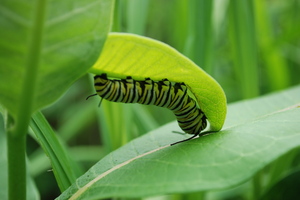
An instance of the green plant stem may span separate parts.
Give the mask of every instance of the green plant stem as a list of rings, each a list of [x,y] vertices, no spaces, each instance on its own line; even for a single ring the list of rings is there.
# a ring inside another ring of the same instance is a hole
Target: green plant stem
[[[10,200],[26,199],[26,168],[25,157],[26,139],[26,135],[20,136],[14,134],[12,129],[8,128],[12,126],[13,122],[12,118],[9,116],[7,116],[6,125],[8,131],[7,132],[7,146],[8,168],[8,195]]]
[[[13,200],[24,199],[25,196],[26,198],[26,167],[25,160],[26,136],[19,137],[15,137],[11,134],[8,134],[7,140],[8,148],[8,155],[14,155],[12,156],[8,156],[8,161],[9,189],[9,199]]]
[[[31,37],[29,43],[27,61],[25,66],[25,71],[23,79],[23,87],[21,88],[20,101],[14,122],[12,118],[8,113],[7,120],[7,129],[8,157],[8,169],[9,173],[8,182],[9,187],[8,192],[10,200],[26,199],[26,167],[25,163],[26,141],[26,136],[32,112],[32,108],[34,103],[35,90],[37,77],[41,54],[42,39],[46,4],[46,0],[37,1],[32,30],[30,34]]]

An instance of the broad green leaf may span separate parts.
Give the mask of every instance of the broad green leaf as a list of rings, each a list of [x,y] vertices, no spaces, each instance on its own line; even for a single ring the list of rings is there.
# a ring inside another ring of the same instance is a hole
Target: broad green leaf
[[[220,85],[209,75],[190,60],[171,47],[161,42],[152,39],[131,34],[113,33],[108,37],[100,57],[96,63],[90,71],[91,72],[96,74],[107,73],[109,76],[117,78],[124,78],[127,76],[131,76],[137,80],[143,80],[148,77],[157,81],[166,78],[174,82],[184,82],[195,96],[200,107],[202,109],[209,121],[211,130],[216,131],[220,130],[222,128],[226,114],[226,97]]]
[[[8,199],[8,169],[7,164],[8,160],[7,157],[7,153],[6,136],[4,130],[3,118],[1,114],[0,115],[0,180],[1,178],[0,185],[0,199]],[[40,198],[38,190],[35,185],[33,180],[30,176],[28,172],[27,174],[26,182],[27,188],[26,187],[27,195],[27,199],[35,200],[39,200]]]
[[[236,126],[240,124],[247,123],[250,121],[261,118],[263,116],[271,114],[275,112],[287,110],[296,106],[299,106],[300,100],[299,86],[290,89],[275,93],[275,95],[268,95],[257,98],[250,100],[245,100],[229,105],[228,107],[229,111],[224,126],[227,127]]]
[[[235,103],[229,106],[229,119],[222,131],[176,145],[172,146],[167,145],[183,138],[182,135],[170,133],[178,128],[175,121],[136,139],[105,157],[82,176],[67,190],[57,199],[96,199],[110,197],[141,197],[145,196],[175,193],[183,193],[228,188],[248,180],[261,169],[291,150],[300,146],[300,86],[286,91],[251,100]]]
[[[110,27],[113,5],[113,0],[90,0],[84,1],[78,0],[52,1],[40,0],[32,2],[23,0],[17,1],[5,0],[1,2],[0,11],[0,24],[1,28],[0,35],[0,101],[8,110],[12,116],[16,116],[19,105],[31,94],[35,95],[28,101],[33,101],[31,112],[55,101],[74,81],[85,73],[92,65],[98,57]]]

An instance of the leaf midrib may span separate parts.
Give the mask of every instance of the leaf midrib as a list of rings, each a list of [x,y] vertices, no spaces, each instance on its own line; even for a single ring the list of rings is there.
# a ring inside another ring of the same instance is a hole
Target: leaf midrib
[[[101,174],[100,174],[97,176],[92,180],[82,187],[77,190],[72,196],[69,200],[74,200],[78,198],[90,187],[95,183],[111,173],[116,170],[136,160],[145,156],[156,152],[170,146],[169,144],[162,147],[157,148],[145,153],[135,156],[135,157],[125,161],[126,162],[119,163],[121,164],[116,165],[110,169]]]

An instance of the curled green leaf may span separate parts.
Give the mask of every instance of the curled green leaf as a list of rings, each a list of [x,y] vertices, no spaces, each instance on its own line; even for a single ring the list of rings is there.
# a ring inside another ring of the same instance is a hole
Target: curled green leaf
[[[213,78],[200,68],[193,62],[171,47],[161,42],[148,38],[131,34],[117,33],[112,33],[108,37],[100,57],[90,71],[95,74],[107,73],[110,77],[123,78],[130,76],[137,80],[143,80],[148,77],[156,81],[166,78],[173,82],[184,82],[189,88],[195,97],[201,109],[205,114],[210,124],[210,130],[215,131],[219,131],[223,126],[226,115],[226,98],[224,92],[218,83]]]

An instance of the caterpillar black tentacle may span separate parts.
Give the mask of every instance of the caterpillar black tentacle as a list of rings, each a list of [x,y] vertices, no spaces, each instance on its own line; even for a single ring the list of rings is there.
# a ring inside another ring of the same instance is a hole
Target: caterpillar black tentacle
[[[87,100],[91,97],[98,95],[96,94],[98,93],[90,95],[85,99]]]
[[[177,144],[192,139],[200,134],[200,132],[206,128],[207,124],[205,115],[201,109],[197,107],[195,100],[190,97],[187,93],[187,86],[183,83],[176,82],[174,84],[167,79],[163,79],[162,81],[154,81],[149,78],[147,78],[143,81],[134,80],[130,75],[125,79],[120,80],[108,79],[106,74],[102,74],[94,76],[95,87],[97,94],[101,97],[109,101],[127,103],[136,103],[148,105],[154,105],[170,109],[175,115],[179,125],[184,132],[189,134],[193,134],[193,136],[187,139],[171,144],[172,145]],[[87,97],[95,96],[96,94],[94,94]]]

